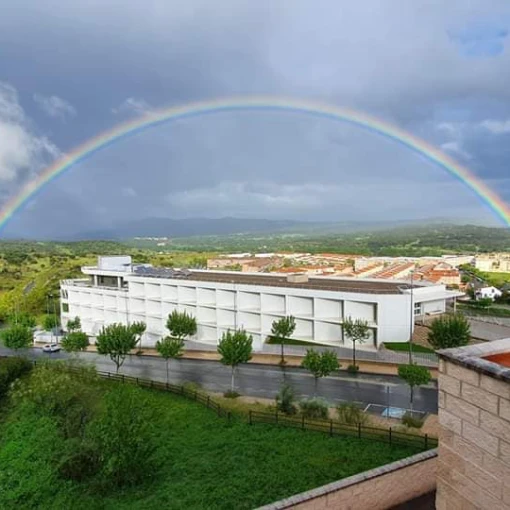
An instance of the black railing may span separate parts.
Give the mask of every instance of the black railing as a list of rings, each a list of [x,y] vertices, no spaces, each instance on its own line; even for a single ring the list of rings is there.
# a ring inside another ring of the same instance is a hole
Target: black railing
[[[334,420],[314,420],[306,419],[304,416],[298,417],[289,416],[278,412],[273,413],[254,411],[249,411],[248,416],[249,424],[262,423],[271,424],[304,430],[315,431],[325,433],[331,436],[348,436],[355,437],[359,439],[368,439],[383,442],[392,445],[409,446],[425,450],[432,448],[437,447],[438,443],[437,439],[427,435],[411,434],[403,432],[391,428],[382,428],[365,426],[360,424],[356,425],[347,425]]]

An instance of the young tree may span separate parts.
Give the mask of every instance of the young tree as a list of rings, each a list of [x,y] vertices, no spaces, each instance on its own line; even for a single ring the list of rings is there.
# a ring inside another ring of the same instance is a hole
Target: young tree
[[[75,353],[83,351],[88,347],[89,343],[89,339],[87,334],[81,331],[71,331],[66,334],[62,340],[61,344],[63,349],[67,352],[71,353]]]
[[[343,330],[345,334],[349,337],[352,342],[353,363],[352,365],[355,372],[358,368],[356,364],[356,342],[362,343],[369,338],[370,334],[370,329],[367,321],[361,319],[357,319],[353,320],[351,317],[347,317],[343,323]]]
[[[183,340],[187,337],[195,335],[197,331],[197,325],[196,318],[190,315],[186,312],[180,312],[174,309],[168,317],[166,326],[172,336],[181,340]]]
[[[179,338],[173,338],[168,336],[157,342],[156,347],[158,352],[166,361],[166,378],[168,384],[169,378],[169,370],[168,363],[170,358],[175,359],[180,357],[183,355],[184,341]]]
[[[316,395],[319,378],[325,377],[340,367],[336,353],[332,351],[324,351],[321,353],[313,349],[307,349],[307,352],[301,364],[301,366],[311,372],[314,377],[314,395]]]
[[[424,385],[429,383],[431,378],[430,371],[425,367],[414,364],[408,364],[406,365],[400,365],[398,368],[398,373],[399,377],[405,381],[409,385],[410,389],[410,407],[411,413],[413,410],[413,397],[414,387]]]
[[[428,338],[429,343],[436,349],[450,348],[463,346],[468,344],[471,337],[470,325],[464,315],[460,314],[443,315],[437,318],[431,323]]]
[[[77,316],[73,319],[68,320],[67,325],[66,327],[68,332],[80,331],[81,329],[81,322],[80,317]]]
[[[120,368],[124,362],[127,355],[136,347],[137,341],[137,336],[131,327],[116,323],[103,328],[97,337],[96,344],[98,354],[109,355],[116,366],[116,373],[118,373]]]
[[[232,367],[231,382],[231,393],[234,394],[235,383],[234,379],[237,366],[242,363],[246,363],[252,358],[252,336],[247,334],[243,329],[232,331],[229,330],[223,334],[218,346],[218,352],[221,356],[221,363]]]
[[[28,348],[33,342],[33,334],[32,330],[28,327],[23,325],[17,324],[19,325],[13,325],[9,328],[2,331],[1,334],[1,340],[5,347],[12,349],[16,351],[19,349]]]
[[[36,318],[28,313],[26,312],[21,312],[16,314],[11,314],[7,319],[7,323],[15,325],[20,325],[25,326],[29,328],[35,328],[37,324]]]
[[[43,321],[43,326],[46,332],[47,331],[51,331],[55,329],[58,325],[58,319],[56,315],[45,315]]]
[[[138,322],[134,322],[129,326],[131,330],[136,337],[136,343],[139,344],[139,348],[143,347],[142,346],[141,343],[142,337],[144,333],[146,330],[146,325],[144,322],[140,321]]]
[[[273,321],[272,325],[271,334],[273,337],[280,341],[281,345],[281,363],[282,367],[285,363],[284,356],[284,346],[285,340],[291,336],[294,333],[296,326],[295,318],[292,316],[287,316],[277,320]]]

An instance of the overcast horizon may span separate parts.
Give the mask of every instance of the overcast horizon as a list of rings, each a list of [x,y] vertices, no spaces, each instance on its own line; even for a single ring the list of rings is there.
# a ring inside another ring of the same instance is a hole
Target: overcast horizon
[[[420,2],[367,0],[361,2],[282,0],[223,0],[215,4],[201,0],[180,1],[150,0],[146,2],[83,0],[4,0],[0,29],[0,207],[55,160],[106,129],[156,109],[230,96],[275,95],[356,109],[387,121],[435,146],[467,168],[506,201],[510,202],[510,1],[461,0]],[[501,226],[494,214],[461,182],[410,149],[356,126],[297,113],[252,111],[220,113],[171,122],[114,144],[77,165],[44,188],[7,226],[0,236],[34,237],[106,229],[121,222],[150,217],[188,218],[225,217],[338,222],[375,222],[443,217]]]

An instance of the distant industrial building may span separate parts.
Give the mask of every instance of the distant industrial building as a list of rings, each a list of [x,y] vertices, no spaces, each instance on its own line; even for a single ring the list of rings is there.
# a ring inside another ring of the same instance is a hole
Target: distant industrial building
[[[81,268],[86,278],[61,281],[61,307],[63,327],[70,318],[80,317],[83,330],[94,338],[106,324],[142,321],[148,325],[143,345],[153,345],[168,332],[165,327],[167,317],[174,310],[185,311],[197,318],[198,331],[194,341],[215,345],[227,329],[243,328],[253,336],[255,350],[260,350],[270,332],[273,321],[287,315],[292,315],[297,319],[294,339],[337,346],[352,346],[342,329],[343,320],[347,317],[364,319],[369,323],[372,337],[359,348],[370,350],[376,348],[383,342],[406,342],[414,325],[413,317],[445,312],[446,301],[458,297],[462,293],[447,291],[444,285],[404,281],[346,278],[323,276],[316,277],[300,274],[287,275],[201,270],[177,270],[132,264],[131,257],[99,257],[97,266]]]

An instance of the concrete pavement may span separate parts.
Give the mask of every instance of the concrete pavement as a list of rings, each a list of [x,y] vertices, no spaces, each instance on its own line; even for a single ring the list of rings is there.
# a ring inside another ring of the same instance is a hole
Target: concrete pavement
[[[324,378],[319,381],[317,393],[333,403],[340,403],[344,401],[354,401],[369,404],[407,408],[409,404],[409,389],[398,377],[387,375],[360,374],[355,377],[345,373]],[[231,370],[215,360],[181,359],[169,361],[170,383],[195,382],[208,391],[221,392],[229,390]],[[274,398],[283,382],[283,371],[280,367],[258,364],[249,364],[238,367],[236,378],[236,390],[244,395],[262,398]],[[166,382],[166,365],[164,359],[153,357],[133,356],[127,358],[120,372],[132,376]],[[285,381],[291,385],[299,398],[313,396],[314,392],[314,379],[306,370],[295,367],[286,367],[285,372]],[[414,409],[421,411],[437,413],[437,389],[435,383],[415,390]],[[115,372],[115,366],[107,357],[90,352],[79,354],[81,360],[95,365],[98,370],[103,371]],[[28,355],[34,359],[65,359],[70,356],[64,352],[51,354],[43,353],[40,348],[29,349]],[[0,355],[14,354],[7,349],[0,347]]]

